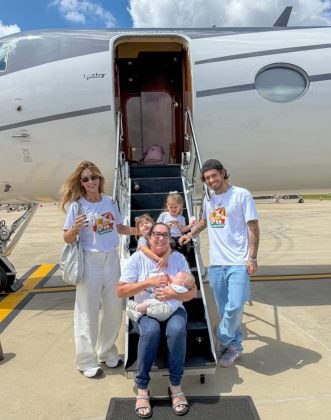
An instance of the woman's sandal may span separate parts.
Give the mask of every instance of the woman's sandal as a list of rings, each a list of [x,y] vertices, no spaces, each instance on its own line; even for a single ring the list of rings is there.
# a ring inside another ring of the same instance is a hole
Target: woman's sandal
[[[188,413],[189,409],[190,408],[188,403],[183,392],[172,393],[170,387],[168,388],[168,392],[172,405],[172,409],[175,415],[180,416],[182,416]],[[175,404],[173,402],[174,398],[184,397],[184,400],[179,402]],[[185,406],[184,410],[179,411],[175,409],[180,406],[181,405]]]
[[[136,400],[144,400],[146,401],[138,405],[136,401],[136,403],[135,412],[138,417],[146,419],[151,417],[153,413],[152,414],[152,409],[149,400],[150,400],[150,396],[148,395],[137,395],[136,398]],[[149,409],[149,412],[145,414],[140,413],[140,412],[138,411],[142,409]]]

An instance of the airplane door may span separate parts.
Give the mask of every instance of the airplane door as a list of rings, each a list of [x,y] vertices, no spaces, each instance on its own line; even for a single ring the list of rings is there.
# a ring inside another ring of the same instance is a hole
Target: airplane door
[[[183,101],[182,64],[180,53],[168,52],[140,52],[135,59],[117,59],[119,79],[119,92],[123,121],[123,148],[130,161],[139,162],[144,152],[150,145],[157,144],[163,147],[165,154],[165,163],[176,163],[180,162],[181,153],[183,141],[182,106]]]
[[[175,127],[175,114],[172,106],[173,102],[173,98],[166,92],[141,92],[140,98],[132,97],[127,101],[125,111],[127,135],[133,161],[139,161],[144,151],[150,146],[154,144],[160,144],[163,148],[165,152],[165,162],[170,163],[173,158],[170,153],[172,149],[171,145],[175,140],[176,136]]]
[[[170,144],[175,140],[173,131],[173,127],[175,123],[173,120],[172,103],[172,99],[168,92],[141,92],[142,128],[143,149],[147,150],[149,146],[156,144],[160,144],[163,148],[165,152],[165,161],[170,164]]]

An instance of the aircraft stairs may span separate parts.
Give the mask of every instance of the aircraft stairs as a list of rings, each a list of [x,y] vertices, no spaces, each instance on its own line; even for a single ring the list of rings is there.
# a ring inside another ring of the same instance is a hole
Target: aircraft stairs
[[[129,165],[128,170],[128,176],[129,188],[128,199],[130,203],[128,207],[130,217],[128,221],[132,227],[135,223],[135,218],[145,213],[149,213],[155,220],[162,211],[169,191],[178,191],[183,197],[185,205],[183,213],[188,225],[188,214],[190,204],[184,190],[185,181],[183,177],[180,164],[170,164],[168,165]],[[184,375],[200,375],[200,382],[204,384],[205,374],[215,373],[216,365],[216,359],[203,288],[202,276],[204,272],[200,255],[198,242],[194,241],[193,245],[189,248],[187,258],[192,273],[195,277],[198,290],[197,297],[189,302],[183,303],[188,313],[187,335],[187,348]],[[136,370],[138,335],[134,330],[131,321],[127,318],[126,350],[125,371],[130,378]],[[158,356],[152,369],[151,376],[159,375],[168,376],[167,365],[166,341],[160,343]],[[129,253],[135,252],[137,243],[136,238],[131,237],[129,241]]]

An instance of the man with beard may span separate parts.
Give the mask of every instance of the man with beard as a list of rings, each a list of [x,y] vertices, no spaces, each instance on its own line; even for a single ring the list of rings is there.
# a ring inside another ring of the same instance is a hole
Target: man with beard
[[[257,270],[257,256],[259,241],[259,233],[258,216],[252,196],[248,190],[232,185],[228,182],[229,175],[221,162],[215,159],[209,159],[203,164],[201,172],[202,180],[211,191],[210,200],[205,196],[202,207],[202,216],[199,222],[195,224],[190,232],[182,236],[180,240],[184,244],[189,242],[193,237],[203,230],[208,226],[210,263],[208,271],[209,280],[221,320],[216,329],[216,348],[217,354],[220,359],[220,367],[230,367],[241,355],[243,350],[242,341],[241,320],[245,302],[249,299],[250,291],[249,276],[255,274]]]

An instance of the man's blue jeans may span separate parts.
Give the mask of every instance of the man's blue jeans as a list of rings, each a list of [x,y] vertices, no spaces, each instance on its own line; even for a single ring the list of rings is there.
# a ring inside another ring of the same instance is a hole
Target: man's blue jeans
[[[239,351],[243,351],[242,342],[241,320],[245,302],[249,299],[250,293],[250,286],[248,273],[245,265],[240,266],[210,266],[208,271],[209,281],[211,287],[221,320],[218,328],[216,334],[221,346],[226,348],[230,345],[235,346]]]
[[[138,346],[137,369],[137,373],[135,381],[139,389],[147,389],[150,379],[149,373],[156,357],[161,336],[161,332],[165,327],[165,333],[167,341],[168,351],[168,362],[170,381],[170,385],[175,386],[180,385],[183,372],[183,366],[185,361],[186,349],[186,332],[187,314],[184,309],[178,308],[170,318],[166,321],[161,323],[157,320],[147,316],[142,316],[137,323],[133,323],[140,336]]]

